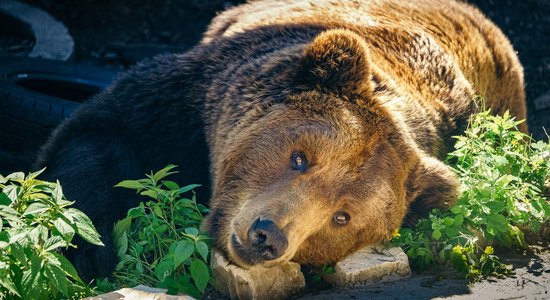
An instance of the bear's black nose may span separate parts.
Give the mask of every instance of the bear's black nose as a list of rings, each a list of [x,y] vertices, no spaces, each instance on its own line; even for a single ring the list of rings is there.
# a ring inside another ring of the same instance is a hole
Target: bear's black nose
[[[277,225],[272,221],[268,219],[257,219],[250,228],[248,232],[248,236],[249,242],[254,249],[257,250],[259,255],[265,260],[272,260],[281,256],[286,250],[288,246],[288,242],[286,237]]]

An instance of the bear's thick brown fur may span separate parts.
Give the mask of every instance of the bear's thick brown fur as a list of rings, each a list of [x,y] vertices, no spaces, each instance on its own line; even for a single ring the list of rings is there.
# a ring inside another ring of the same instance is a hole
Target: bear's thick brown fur
[[[67,195],[90,216],[104,237],[105,249],[79,243],[79,250],[68,254],[86,278],[108,275],[114,264],[111,236],[112,224],[137,202],[132,194],[110,188],[120,180],[139,177],[148,169],[158,169],[171,162],[182,166],[177,181],[210,184],[199,197],[204,199],[211,190],[210,213],[203,227],[213,236],[213,244],[232,261],[242,266],[257,264],[271,265],[290,260],[307,264],[320,264],[336,262],[362,246],[387,240],[406,218],[411,221],[433,208],[446,208],[457,199],[458,182],[452,171],[441,162],[453,143],[452,136],[462,132],[475,108],[473,100],[476,95],[482,96],[495,113],[509,111],[520,120],[525,118],[522,69],[510,44],[500,31],[477,10],[466,4],[447,0],[399,1],[354,1],[350,0],[288,1],[256,1],[230,9],[214,19],[201,44],[186,53],[160,56],[142,63],[130,70],[109,89],[88,102],[58,129],[43,150],[38,166],[48,166],[45,177],[60,180]]]
[[[233,56],[234,62],[223,54],[219,59],[229,62],[222,84],[231,93],[214,91],[218,113],[207,115],[213,128],[206,131],[211,153],[213,193],[209,220],[216,247],[223,249],[231,260],[244,266],[257,263],[272,264],[285,260],[316,264],[335,262],[362,246],[388,239],[393,231],[401,225],[409,208],[409,222],[437,207],[445,208],[457,199],[457,180],[449,168],[439,161],[451,149],[453,136],[461,133],[474,109],[473,98],[480,94],[494,113],[510,112],[519,119],[526,119],[522,68],[509,42],[497,28],[472,6],[454,1],[350,1],[346,0],[304,1],[282,1],[255,1],[229,10],[214,19],[203,39],[203,44],[214,44],[221,40],[245,35],[251,48]],[[249,229],[258,218],[272,220],[288,239],[288,247],[279,258],[267,260],[257,257]],[[309,163],[306,172],[297,172],[289,168],[289,159],[295,151],[303,152]],[[341,211],[347,212],[351,219],[346,226],[337,226],[331,217]],[[270,31],[274,37],[250,34],[257,31]]]

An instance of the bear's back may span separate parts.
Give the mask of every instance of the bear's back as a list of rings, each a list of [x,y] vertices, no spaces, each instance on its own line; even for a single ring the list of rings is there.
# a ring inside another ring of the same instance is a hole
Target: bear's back
[[[263,26],[313,25],[328,28],[343,28],[350,29],[362,35],[373,54],[381,58],[372,62],[391,74],[394,65],[383,62],[401,54],[393,48],[386,40],[381,41],[370,32],[383,29],[389,32],[399,32],[413,36],[418,35],[432,39],[449,55],[460,69],[477,94],[482,96],[495,113],[502,113],[509,108],[513,116],[522,119],[526,117],[525,98],[523,87],[523,71],[510,43],[498,28],[488,20],[473,6],[461,2],[433,0],[409,1],[382,0],[376,1],[332,0],[311,1],[307,0],[298,0],[272,1],[256,1],[230,9],[216,17],[205,34],[202,43],[208,43],[219,37],[228,37]],[[395,44],[403,41],[396,40]]]

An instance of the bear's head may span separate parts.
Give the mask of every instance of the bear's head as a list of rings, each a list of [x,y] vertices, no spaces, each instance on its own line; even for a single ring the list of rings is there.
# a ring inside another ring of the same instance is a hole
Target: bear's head
[[[232,143],[217,157],[210,214],[203,227],[213,236],[214,246],[222,250],[231,261],[244,267],[261,264],[267,266],[286,261],[317,265],[336,262],[364,246],[387,240],[402,223],[412,202],[416,203],[420,211],[436,207],[445,207],[456,199],[457,181],[451,170],[439,161],[428,156],[417,147],[404,124],[388,111],[374,90],[373,69],[368,48],[361,36],[347,30],[329,30],[319,34],[301,53],[284,102],[271,105],[266,113],[233,136]]]

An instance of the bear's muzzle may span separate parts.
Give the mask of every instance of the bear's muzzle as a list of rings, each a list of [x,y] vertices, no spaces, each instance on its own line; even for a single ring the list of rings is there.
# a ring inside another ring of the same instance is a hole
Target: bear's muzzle
[[[275,260],[283,255],[286,251],[288,247],[288,241],[286,236],[276,224],[271,219],[259,218],[253,222],[248,231],[246,241],[241,241],[237,235],[233,233],[231,242],[240,260],[251,265],[255,265],[267,261]]]

